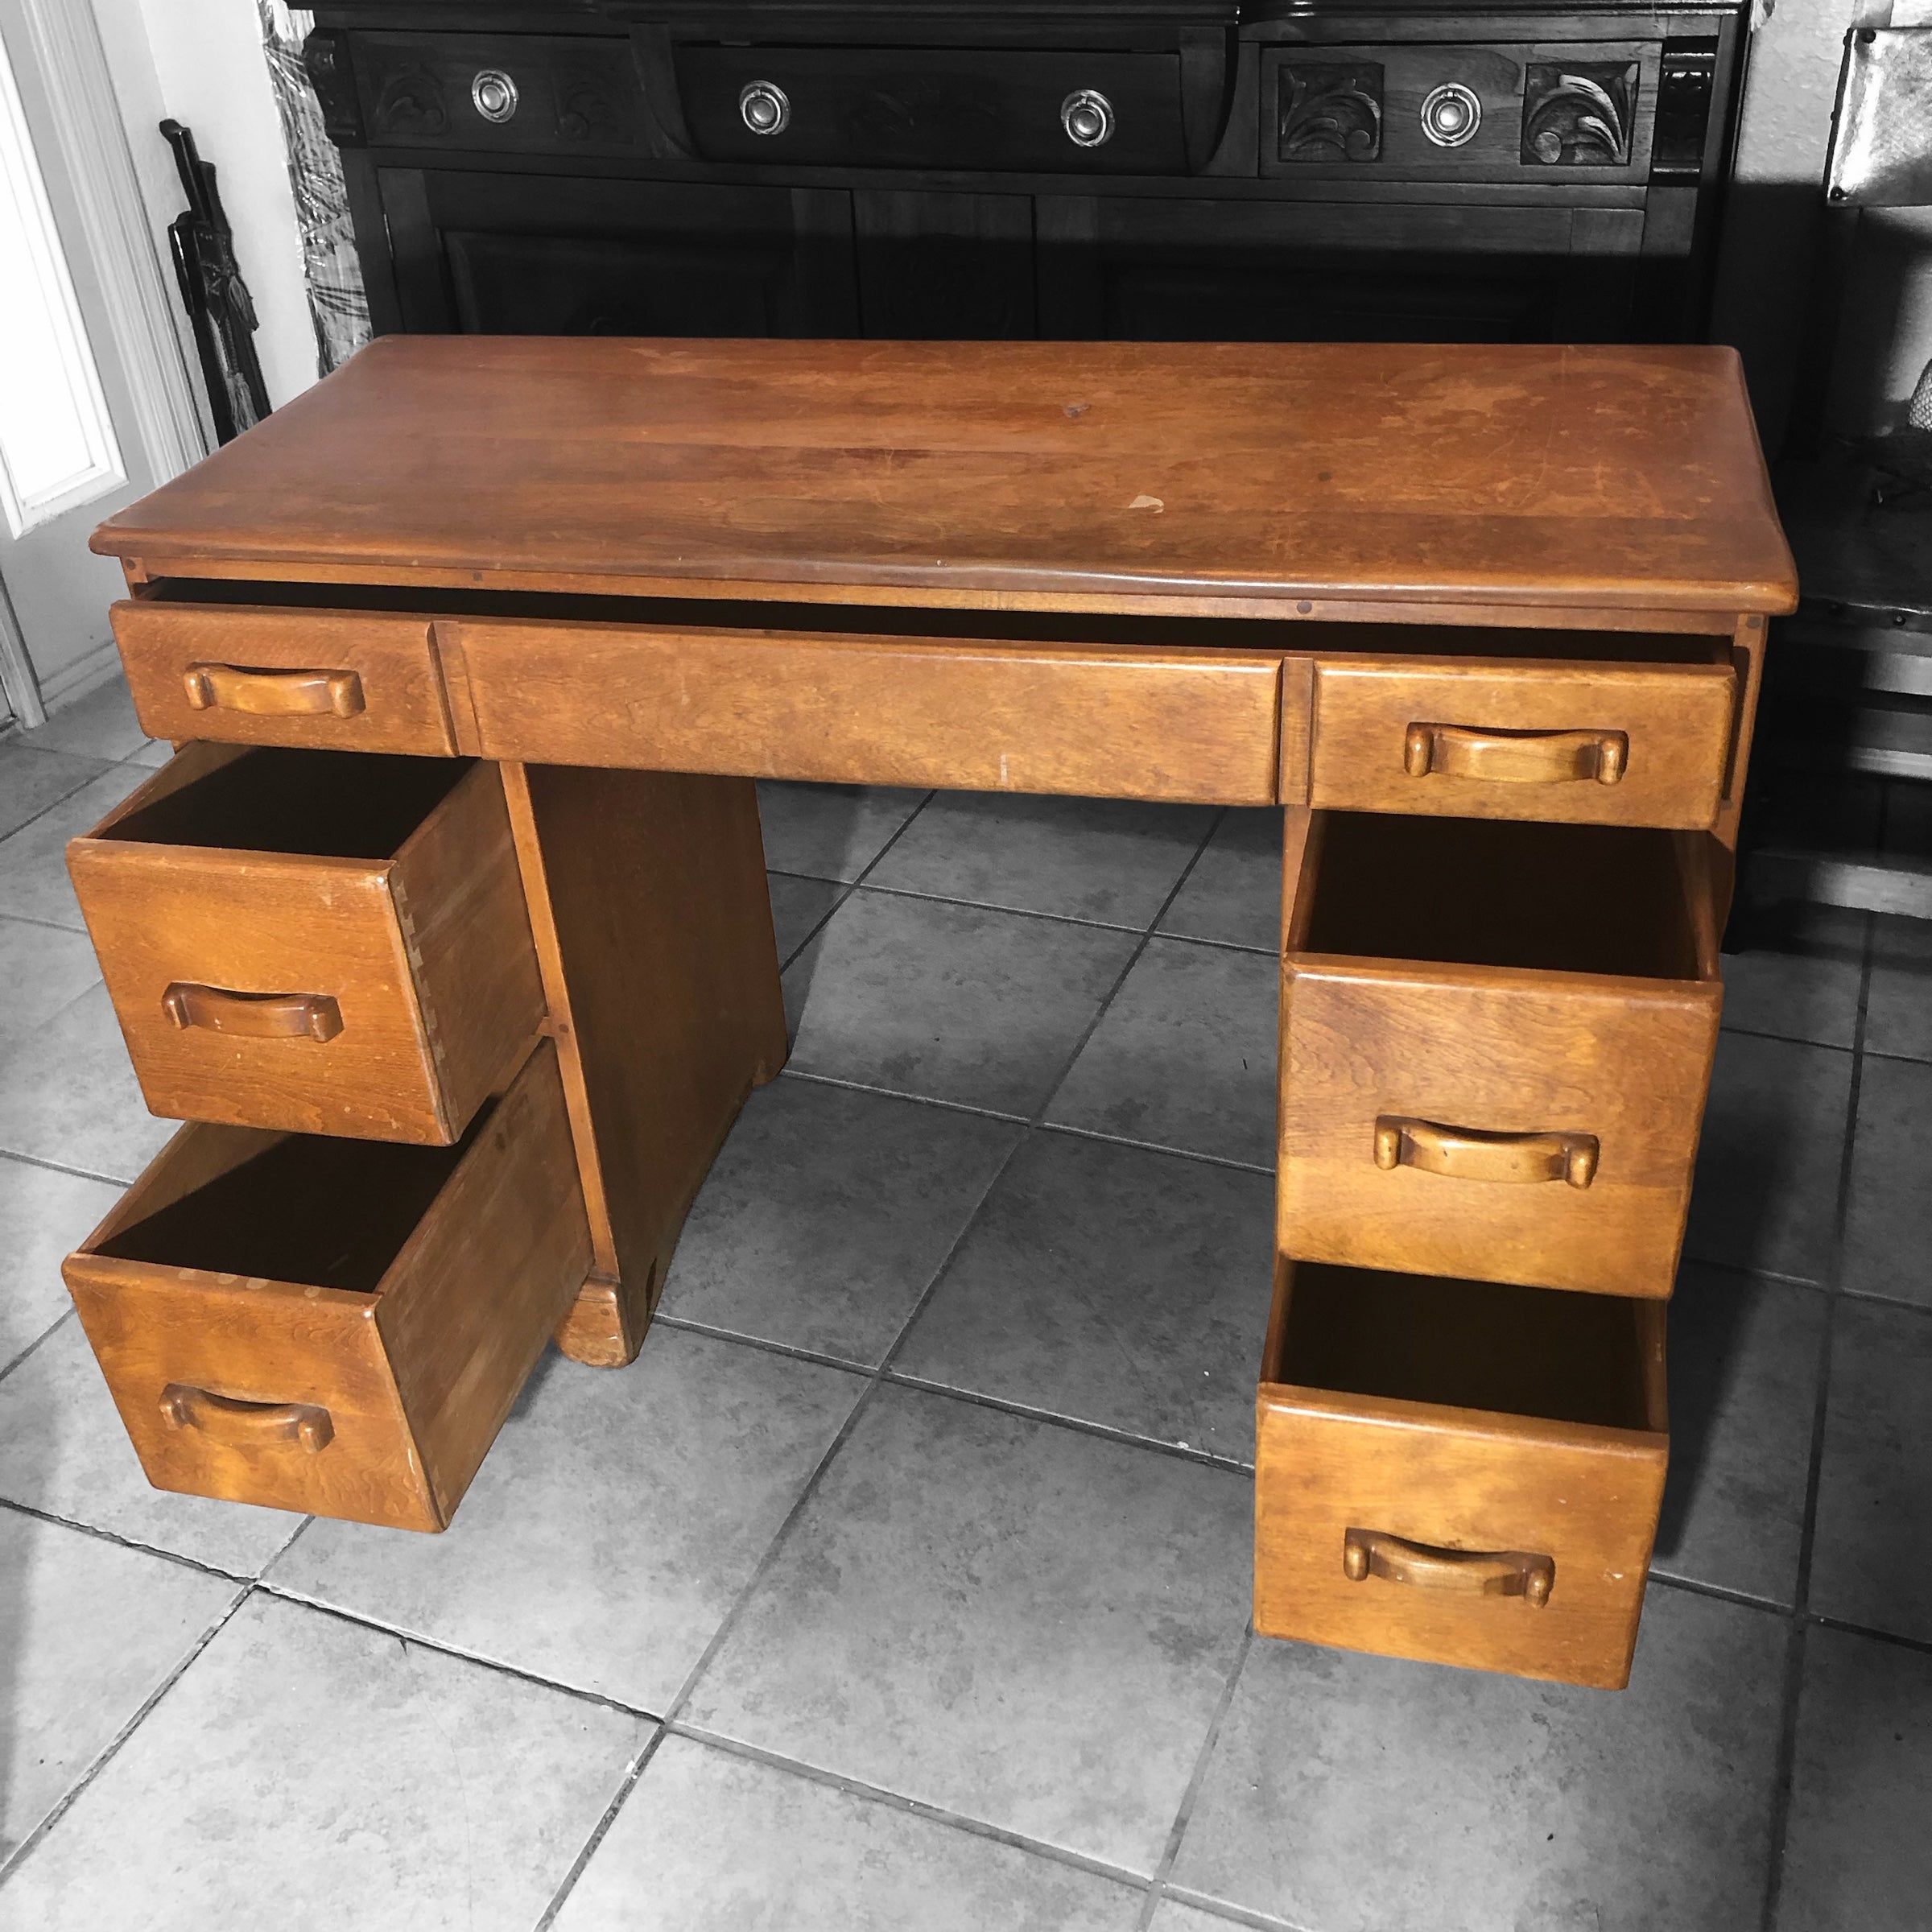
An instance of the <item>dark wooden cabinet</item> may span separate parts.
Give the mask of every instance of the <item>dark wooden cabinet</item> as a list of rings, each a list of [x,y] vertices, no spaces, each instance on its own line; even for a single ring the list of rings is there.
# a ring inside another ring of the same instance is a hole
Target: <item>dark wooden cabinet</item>
[[[510,174],[451,169],[385,168],[376,177],[394,278],[394,315],[378,316],[378,325],[425,332],[737,336],[846,336],[861,332],[850,197],[844,191]]]

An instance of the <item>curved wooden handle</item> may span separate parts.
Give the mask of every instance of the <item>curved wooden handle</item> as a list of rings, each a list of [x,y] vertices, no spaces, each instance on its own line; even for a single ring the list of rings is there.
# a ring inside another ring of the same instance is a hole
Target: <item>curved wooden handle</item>
[[[355,671],[279,671],[216,663],[196,663],[187,667],[183,680],[188,704],[195,709],[222,709],[266,716],[335,716],[346,719],[362,712],[365,707],[361,679]]]
[[[1512,1183],[1528,1183],[1562,1180],[1577,1189],[1588,1188],[1596,1177],[1600,1148],[1596,1136],[1566,1130],[1507,1134],[1461,1128],[1404,1117],[1381,1116],[1375,1122],[1374,1157],[1377,1166],[1386,1171],[1403,1165],[1454,1179]]]
[[[320,1454],[333,1439],[332,1422],[326,1408],[295,1402],[268,1403],[241,1401],[192,1385],[171,1382],[162,1392],[160,1405],[164,1420],[176,1428],[192,1428],[226,1446],[253,1447],[293,1441],[311,1454]]]
[[[1618,783],[1628,766],[1628,734],[1613,730],[1526,730],[1466,727],[1446,724],[1411,723],[1406,730],[1404,768],[1411,777],[1443,775],[1502,782],[1550,783],[1593,779],[1606,786]]]
[[[161,1000],[164,1009],[176,1026],[250,1038],[307,1038],[320,1042],[332,1040],[344,1030],[338,1003],[332,996],[310,993],[246,993],[192,983],[175,982],[167,986]]]
[[[1420,1544],[1378,1531],[1351,1528],[1344,1534],[1344,1570],[1349,1579],[1360,1583],[1372,1575],[1393,1583],[1453,1592],[1496,1596],[1521,1596],[1538,1608],[1547,1604],[1554,1586],[1554,1563],[1549,1555],[1520,1551],[1470,1552]]]

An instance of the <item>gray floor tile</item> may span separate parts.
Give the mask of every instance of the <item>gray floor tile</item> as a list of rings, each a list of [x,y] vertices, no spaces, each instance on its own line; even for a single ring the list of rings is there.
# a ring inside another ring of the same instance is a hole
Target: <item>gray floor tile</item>
[[[774,871],[851,882],[861,874],[929,794],[894,787],[819,785],[761,780],[758,791],[766,865]]]
[[[0,1890],[0,1920],[47,1932],[139,1926],[143,1932],[200,1932],[274,1924],[390,1932],[528,1932],[559,1885],[649,1732],[641,1720],[294,1605],[258,1596],[239,1611]]]
[[[852,894],[785,975],[786,999],[795,1033],[791,1064],[797,1069],[910,1093],[1025,1115],[1039,1106],[1130,956],[1136,940],[1121,932],[1016,914],[861,891]]]
[[[0,1012],[0,1053],[10,1052],[101,976],[92,945],[85,933],[0,914],[0,987],[5,1009]],[[0,905],[13,906],[13,898],[0,888]],[[0,858],[6,852],[6,844],[0,842]]]
[[[1649,1592],[1629,1689],[1609,1694],[1258,1638],[1253,1645],[1171,1876],[1177,1885],[1286,1918],[1310,1932],[1497,1932],[1497,1928],[1633,1932],[1757,1932],[1767,1874],[1787,1621],[1776,1614],[1653,1585]]]
[[[23,735],[23,742],[36,749],[60,751],[106,761],[130,758],[150,741],[138,723],[126,680],[118,671],[111,680],[54,712],[41,727]]]
[[[1275,1162],[1276,1060],[1279,966],[1276,957],[1158,938],[1150,943],[1050,1105],[1048,1120],[1138,1141],[1245,1162],[1272,1170]]]
[[[1684,1252],[1690,1257],[1823,1282],[1831,1260],[1850,1092],[1852,1056],[1837,1050],[1750,1035],[1725,1034],[1719,1038],[1703,1133]]]
[[[0,745],[0,837],[5,837],[101,774],[106,768],[104,761],[50,750],[37,750],[19,740]]]
[[[1283,815],[1278,808],[1230,808],[1161,923],[1160,931],[1174,935],[1279,952],[1282,927]]]
[[[67,1005],[38,1031],[0,1056],[0,1149],[118,1180],[130,1183],[176,1130],[180,1123],[159,1119],[147,1112],[105,987],[97,985]]]
[[[937,793],[871,874],[867,884],[1009,909],[1144,928],[1152,922],[1213,822],[1213,808],[1075,797],[945,792]]]
[[[159,1491],[148,1484],[77,1319],[64,1322],[0,1381],[0,1497],[246,1577],[255,1575],[299,1528],[303,1519],[289,1513]]]
[[[846,1373],[669,1328],[649,1334],[638,1360],[627,1369],[594,1368],[551,1355],[491,1451],[450,1530],[434,1536],[317,1519],[271,1571],[275,1585],[463,1651],[642,1708],[664,1711],[737,1598],[865,1385]]]
[[[1846,1298],[1835,1309],[1828,1399],[1809,1592],[1809,1607],[1819,1615],[1932,1641],[1932,1314]]]
[[[886,1387],[874,1397],[699,1684],[687,1714],[691,1723],[1141,1872],[1157,1861],[1236,1651],[1248,1607],[1252,1489],[1240,1476],[939,1396]]]
[[[1932,923],[1885,915],[1874,921],[1872,964],[1867,998],[1865,1046],[1874,1052],[1932,1061]]]
[[[106,1213],[121,1192],[118,1187],[0,1157],[0,1372],[71,1307],[60,1272],[60,1263]]]
[[[781,966],[789,962],[812,932],[844,896],[845,888],[833,881],[774,873],[767,875],[778,953]]]
[[[1072,1136],[1037,1131],[1001,1176],[894,1365],[908,1374],[1055,1413],[1253,1462],[1255,1383],[1272,1292],[1274,1187],[1267,1177]]]
[[[664,1313],[874,1366],[892,1344],[1022,1130],[985,1117],[804,1080],[782,1078],[753,1093],[705,1183],[681,1236],[663,1300]]]
[[[10,1855],[126,1726],[233,1599],[237,1586],[178,1564],[10,1510],[0,1509],[0,1860]],[[6,1922],[7,1901],[0,1895],[0,1922]]]
[[[175,747],[167,741],[149,740],[140,748],[127,755],[126,762],[151,769],[157,769],[167,764],[174,754]]]
[[[1740,910],[1732,916],[1722,962],[1724,992],[1723,1023],[1726,1027],[1847,1048],[1855,1042],[1868,914],[1834,907],[1786,902],[1776,906]]]
[[[1777,1920],[1777,1932],[1924,1932],[1932,1888],[1932,1654],[1823,1627],[1807,1631],[1791,1796]]]
[[[1927,1154],[1932,1149],[1932,1063],[1867,1057],[1863,1062],[1846,1219],[1842,1286],[1932,1308],[1932,1179],[1928,1176]]]
[[[64,858],[68,840],[89,832],[152,773],[131,764],[112,766],[0,844],[0,910],[85,933],[85,923],[73,892]]]
[[[1232,1921],[1221,1915],[1170,1897],[1158,1905],[1150,1923],[1149,1932],[1228,1932]]]
[[[1653,1561],[1657,1571],[1789,1604],[1795,1591],[1827,1311],[1826,1298],[1811,1289],[1692,1266],[1680,1274],[1668,1323],[1670,1471]]]
[[[557,1932],[1134,1932],[1143,1896],[1136,1889],[973,1834],[681,1737],[670,1737],[658,1749],[556,1919]]]

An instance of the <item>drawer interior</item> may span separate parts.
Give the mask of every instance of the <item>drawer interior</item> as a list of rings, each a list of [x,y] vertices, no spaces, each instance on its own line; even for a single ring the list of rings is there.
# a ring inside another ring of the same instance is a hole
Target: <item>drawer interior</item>
[[[1316,815],[1290,926],[1289,950],[1327,955],[1686,980],[1715,976],[1711,945],[1695,914],[1676,833],[1656,829],[1332,811]]]
[[[1308,1389],[1636,1430],[1660,1431],[1665,1427],[1660,1374],[1651,1373],[1649,1334],[1656,1317],[1648,1303],[1619,1297],[1302,1262],[1295,1264],[1270,1331],[1262,1379]]]
[[[164,1267],[372,1294],[489,1117],[494,1104],[485,1106],[461,1141],[447,1146],[425,1146],[306,1134],[288,1134],[93,1245],[98,1254]]]
[[[169,790],[155,789],[144,802],[105,824],[101,835],[117,840],[369,861],[390,858],[464,777],[474,761],[349,752],[259,748],[225,759]]]

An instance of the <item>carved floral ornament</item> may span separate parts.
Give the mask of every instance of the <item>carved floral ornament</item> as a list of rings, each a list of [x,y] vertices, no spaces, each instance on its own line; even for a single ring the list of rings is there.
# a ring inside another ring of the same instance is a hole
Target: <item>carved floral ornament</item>
[[[1281,68],[1279,157],[1286,162],[1371,162],[1379,158],[1381,142],[1383,68],[1380,63],[1286,62]]]

